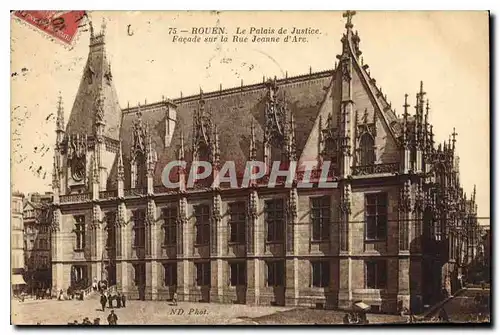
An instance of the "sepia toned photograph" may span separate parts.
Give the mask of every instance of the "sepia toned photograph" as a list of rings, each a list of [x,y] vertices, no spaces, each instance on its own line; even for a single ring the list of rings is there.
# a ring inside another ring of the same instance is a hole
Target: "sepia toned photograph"
[[[10,15],[11,154],[10,301],[11,325],[85,325],[93,326],[138,325],[405,325],[491,325],[490,144],[490,15],[488,11],[100,11],[13,10]]]

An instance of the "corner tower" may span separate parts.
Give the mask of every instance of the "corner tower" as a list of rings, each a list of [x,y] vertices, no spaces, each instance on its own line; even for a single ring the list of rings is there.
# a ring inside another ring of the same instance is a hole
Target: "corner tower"
[[[120,130],[122,114],[118,101],[111,70],[111,65],[106,56],[105,47],[105,23],[103,23],[99,33],[95,34],[92,26],[90,30],[90,38],[89,53],[77,93],[73,104],[66,129],[65,136],[61,141],[65,176],[62,184],[61,194],[67,194],[77,192],[91,192],[92,184],[99,183],[99,191],[106,190],[107,179],[118,151]],[[90,162],[95,161],[98,179],[94,177],[94,167]]]

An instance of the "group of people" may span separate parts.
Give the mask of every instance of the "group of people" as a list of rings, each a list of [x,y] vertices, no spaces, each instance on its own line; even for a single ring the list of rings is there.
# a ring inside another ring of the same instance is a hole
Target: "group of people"
[[[82,322],[83,323],[80,323],[76,320],[72,321],[74,322],[69,322],[68,325],[85,325],[83,326],[92,325],[100,325],[100,318],[95,318],[92,323],[89,318],[85,317]],[[108,315],[107,320],[109,325],[117,325],[118,317],[114,312],[114,310],[111,310],[110,314]]]
[[[44,289],[45,288],[40,288],[35,291],[35,299],[38,300],[42,300],[46,298],[50,299],[52,298],[51,295],[50,288]]]
[[[125,308],[126,306],[126,296],[120,292],[116,292],[116,294],[112,294],[108,292],[104,293],[104,291],[101,295],[100,299],[100,303],[103,311],[105,311],[106,305],[107,303],[109,308],[113,308],[113,300],[117,301],[116,302],[116,308]]]
[[[344,315],[343,323],[346,324],[368,324],[369,322],[367,318],[366,313],[362,312],[349,312]]]

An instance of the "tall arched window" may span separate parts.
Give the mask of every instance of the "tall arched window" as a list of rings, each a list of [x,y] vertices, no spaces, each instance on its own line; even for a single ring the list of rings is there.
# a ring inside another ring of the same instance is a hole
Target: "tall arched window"
[[[143,188],[147,186],[147,173],[146,166],[145,157],[146,156],[141,153],[137,153],[136,158],[135,158],[137,166],[136,185],[135,187],[139,188]]]
[[[364,166],[368,165],[372,165],[375,161],[374,144],[374,140],[372,136],[368,133],[365,133],[361,136],[360,141],[360,160],[359,165]]]

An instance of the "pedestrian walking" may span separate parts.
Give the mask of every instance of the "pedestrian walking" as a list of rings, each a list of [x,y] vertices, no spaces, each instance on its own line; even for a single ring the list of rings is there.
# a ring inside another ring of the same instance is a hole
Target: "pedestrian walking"
[[[116,299],[117,308],[121,308],[122,303],[121,302],[121,296],[120,292],[117,292]]]
[[[111,292],[108,296],[108,306],[110,309],[113,308],[113,298],[114,298],[111,294]]]
[[[117,322],[118,318],[116,314],[115,315],[114,310],[111,310],[111,313],[108,315],[107,320],[109,325],[117,325]]]
[[[105,311],[106,304],[107,300],[106,296],[103,294],[102,293],[100,300],[100,302],[102,307],[102,311]]]
[[[174,306],[177,306],[177,292],[174,292],[172,300]]]
[[[122,292],[121,296],[121,300],[123,308],[127,307],[126,306],[126,297]]]
[[[100,318],[95,318],[93,324],[94,325],[100,325]]]

